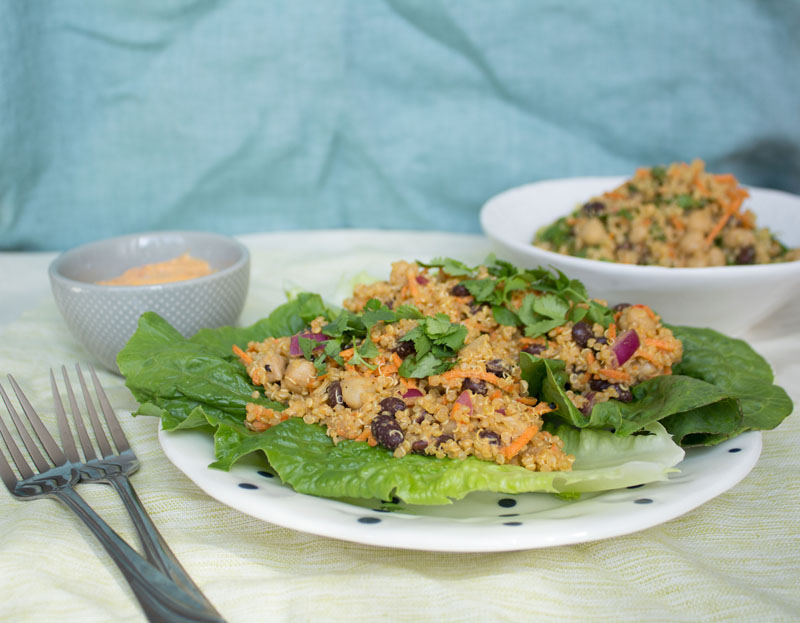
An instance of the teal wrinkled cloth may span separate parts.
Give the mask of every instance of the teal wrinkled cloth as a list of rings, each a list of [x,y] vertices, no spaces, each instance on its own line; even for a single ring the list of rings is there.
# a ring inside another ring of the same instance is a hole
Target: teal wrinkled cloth
[[[112,2],[0,0],[0,249],[59,249],[113,234],[164,228],[194,228],[230,232],[347,227],[479,231],[478,212],[485,199],[508,187],[547,178],[632,173],[637,166],[703,158],[711,171],[735,173],[744,183],[800,192],[800,3],[751,0],[654,2],[403,0],[192,1]]]

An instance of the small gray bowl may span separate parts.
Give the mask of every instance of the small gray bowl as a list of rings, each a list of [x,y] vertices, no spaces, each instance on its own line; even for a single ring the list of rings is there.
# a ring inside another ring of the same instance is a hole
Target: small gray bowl
[[[49,266],[49,276],[53,295],[70,331],[85,348],[108,370],[119,373],[115,357],[136,330],[139,317],[145,312],[154,310],[185,336],[189,337],[202,328],[214,328],[235,323],[241,313],[249,287],[250,257],[246,247],[232,238],[213,233],[186,231],[162,231],[134,234],[93,242],[62,253]],[[203,277],[155,285],[127,286],[100,285],[95,282],[113,278],[132,267],[169,260],[187,252],[193,256],[207,261],[215,272]]]

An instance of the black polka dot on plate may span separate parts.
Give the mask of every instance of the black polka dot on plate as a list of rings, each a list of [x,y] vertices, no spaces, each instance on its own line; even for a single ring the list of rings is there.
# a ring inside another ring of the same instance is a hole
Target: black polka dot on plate
[[[517,502],[513,499],[507,498],[503,498],[498,501],[498,505],[504,508],[510,508],[515,506]]]
[[[634,503],[639,504],[648,504],[653,503],[653,500],[649,498],[639,498],[634,501]]]
[[[382,521],[380,518],[374,517],[359,517],[357,522],[364,524],[376,524]]]
[[[262,470],[257,472],[258,474],[259,475],[265,478],[273,478],[274,476],[272,473],[265,471]]]
[[[508,514],[504,514],[498,515],[501,517],[516,517],[520,515],[517,513],[506,513]]]
[[[728,450],[728,452],[733,453],[740,452],[741,450],[741,448],[732,448]]]
[[[644,486],[644,484],[639,484],[630,486],[626,487],[629,489],[634,489],[639,488]]]
[[[250,483],[239,483],[238,487],[245,489],[251,490],[258,489],[258,486]]]
[[[510,522],[504,522],[503,525],[508,526],[521,526],[522,524],[522,522],[517,521],[514,521]]]

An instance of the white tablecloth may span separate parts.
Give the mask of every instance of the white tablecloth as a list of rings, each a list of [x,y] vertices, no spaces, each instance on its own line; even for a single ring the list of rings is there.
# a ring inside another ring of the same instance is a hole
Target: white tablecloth
[[[150,418],[127,418],[122,422],[143,465],[133,482],[156,524],[195,580],[230,623],[250,621],[559,621],[799,621],[800,609],[800,425],[795,414],[774,431],[765,432],[763,454],[752,472],[733,489],[679,518],[632,535],[570,546],[495,554],[447,554],[384,549],[309,535],[253,519],[210,499],[164,457],[156,438],[158,422]],[[19,502],[0,490],[0,621],[144,621],[121,576],[79,521],[54,501]],[[390,261],[448,255],[476,263],[487,255],[487,241],[476,236],[387,232],[339,231],[256,235],[243,238],[253,253],[252,283],[241,323],[253,322],[279,303],[285,289],[301,286],[335,298],[349,286],[342,270],[357,258],[368,273],[385,278]],[[53,254],[5,254],[1,254],[0,374],[13,373],[47,421],[52,422],[47,371],[50,366],[92,359],[68,332],[49,294],[45,267]],[[800,401],[800,327],[796,304],[753,329],[745,338],[774,366],[777,383]],[[133,544],[135,538],[121,504],[109,488],[84,486],[81,492]],[[119,376],[101,375],[116,409],[133,409],[137,406]]]

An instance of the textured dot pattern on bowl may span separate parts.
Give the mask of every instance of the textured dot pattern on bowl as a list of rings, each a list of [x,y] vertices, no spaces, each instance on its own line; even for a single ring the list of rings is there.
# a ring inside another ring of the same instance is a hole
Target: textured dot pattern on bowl
[[[63,253],[52,262],[49,271],[52,291],[58,307],[71,333],[105,368],[117,373],[116,356],[135,331],[140,317],[144,312],[153,311],[162,316],[186,338],[203,329],[235,324],[241,312],[248,292],[250,261],[246,247],[232,238],[204,232],[172,231],[136,234],[90,243]],[[131,267],[168,260],[187,252],[193,256],[208,261],[214,273],[203,277],[163,284],[136,286],[118,286],[98,285],[97,281],[115,277]]]

